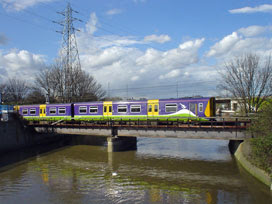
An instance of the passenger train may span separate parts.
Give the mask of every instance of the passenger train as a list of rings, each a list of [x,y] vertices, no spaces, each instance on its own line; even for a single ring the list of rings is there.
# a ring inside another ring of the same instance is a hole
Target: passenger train
[[[111,101],[91,102],[69,103],[63,104],[29,105],[23,105],[15,107],[15,108],[24,119],[33,121],[42,120],[52,120],[50,121],[64,120],[105,121],[110,119],[115,120],[120,120],[124,121],[129,120],[140,120],[155,119],[161,121],[181,119],[179,120],[196,119],[203,119],[215,116],[215,98],[213,97],[205,98],[191,98],[169,99],[146,100],[136,101]]]

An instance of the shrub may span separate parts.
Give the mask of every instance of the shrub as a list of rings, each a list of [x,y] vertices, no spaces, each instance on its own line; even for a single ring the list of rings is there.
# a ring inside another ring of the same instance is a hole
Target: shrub
[[[253,118],[252,123],[251,130],[254,134],[255,137],[251,140],[252,151],[254,162],[263,169],[267,171],[268,173],[272,173],[272,102],[268,100],[261,108],[261,109],[257,115]]]

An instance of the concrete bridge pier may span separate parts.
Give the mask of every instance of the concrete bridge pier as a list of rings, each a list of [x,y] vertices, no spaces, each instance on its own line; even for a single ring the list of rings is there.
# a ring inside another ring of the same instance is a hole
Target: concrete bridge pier
[[[244,140],[229,140],[229,145],[228,143],[229,151],[232,153],[230,154],[235,154],[235,153],[239,146],[243,141]]]
[[[107,148],[108,152],[128,151],[132,150],[136,150],[137,148],[137,138],[135,137],[126,137],[110,136],[112,137],[107,137]]]

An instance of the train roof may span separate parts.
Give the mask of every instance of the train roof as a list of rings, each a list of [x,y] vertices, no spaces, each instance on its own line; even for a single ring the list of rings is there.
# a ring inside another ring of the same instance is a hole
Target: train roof
[[[80,105],[98,104],[102,104],[105,102],[111,102],[115,104],[118,103],[127,103],[125,104],[134,103],[143,103],[148,101],[149,100],[158,100],[163,102],[170,101],[174,101],[172,102],[179,100],[192,101],[203,100],[207,100],[214,97],[195,97],[197,98],[191,97],[185,97],[183,98],[179,98],[161,99],[152,99],[140,100],[116,101],[97,101],[83,102],[67,103],[61,104],[63,103],[55,104],[42,104],[24,105],[18,105],[21,107],[39,107],[40,105],[53,106],[70,106],[71,104]]]

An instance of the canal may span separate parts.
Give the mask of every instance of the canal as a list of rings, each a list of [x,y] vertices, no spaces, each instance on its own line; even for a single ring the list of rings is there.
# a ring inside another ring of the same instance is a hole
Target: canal
[[[107,147],[82,145],[54,146],[52,151],[46,150],[42,147],[1,156],[0,161],[0,203],[93,203],[203,203],[211,204],[222,203],[272,203],[272,195],[268,188],[254,179],[241,168],[230,154],[228,148],[228,141],[201,140],[161,139],[138,138],[138,149],[134,151],[107,153]]]

